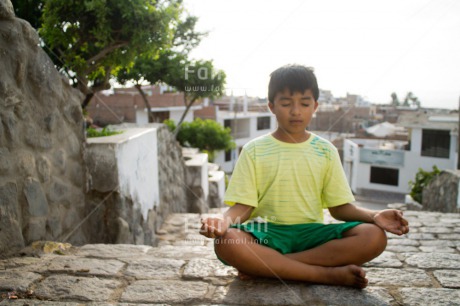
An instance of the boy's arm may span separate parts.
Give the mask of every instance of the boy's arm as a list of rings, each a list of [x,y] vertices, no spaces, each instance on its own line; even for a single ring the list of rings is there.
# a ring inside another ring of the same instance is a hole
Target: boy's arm
[[[373,223],[385,230],[398,235],[406,234],[409,230],[408,220],[404,219],[402,211],[393,209],[389,209],[378,211],[371,210],[359,207],[349,203],[342,205],[329,208],[331,215],[336,219],[344,221],[360,221],[368,223]]]
[[[238,223],[242,223],[249,219],[254,207],[242,204],[237,203],[231,207],[223,214],[223,218],[206,218],[201,221],[202,225],[199,233],[205,236],[211,238],[219,237],[225,234],[230,225]]]

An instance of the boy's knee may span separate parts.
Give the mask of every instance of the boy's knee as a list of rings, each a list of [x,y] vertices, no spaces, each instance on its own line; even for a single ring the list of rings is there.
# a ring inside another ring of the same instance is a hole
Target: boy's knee
[[[231,228],[229,229],[228,229],[224,235],[216,239],[215,238],[214,244],[215,250],[218,256],[224,258],[226,254],[227,254],[232,251],[233,248],[238,244],[238,240],[240,239],[238,234],[237,229]]]
[[[379,227],[379,226],[372,224],[366,224],[366,228],[365,232],[369,242],[371,244],[375,251],[377,255],[376,256],[380,255],[385,249],[387,245],[387,237],[384,230]]]

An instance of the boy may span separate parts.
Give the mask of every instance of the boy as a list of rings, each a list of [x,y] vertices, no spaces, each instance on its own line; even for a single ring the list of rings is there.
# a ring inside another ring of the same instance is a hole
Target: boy
[[[278,127],[273,133],[255,139],[244,146],[235,168],[224,199],[230,207],[224,214],[223,218],[208,218],[202,221],[201,234],[215,239],[215,253],[224,263],[234,266],[240,273],[240,277],[249,276],[274,277],[282,279],[365,288],[368,282],[360,265],[373,259],[383,252],[387,242],[384,230],[401,236],[409,231],[408,223],[402,216],[402,212],[395,210],[372,211],[349,204],[354,198],[347,183],[336,148],[329,142],[306,130],[318,105],[319,91],[316,78],[312,70],[301,65],[288,65],[275,70],[270,76],[268,95],[270,111],[276,116]],[[346,223],[323,225],[323,208],[327,208],[333,217]]]

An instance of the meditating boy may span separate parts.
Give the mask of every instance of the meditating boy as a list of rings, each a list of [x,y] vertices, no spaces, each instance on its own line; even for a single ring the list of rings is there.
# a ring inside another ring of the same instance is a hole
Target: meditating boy
[[[352,286],[360,288],[366,287],[368,282],[364,271],[360,266],[381,254],[385,249],[387,240],[385,231],[400,235],[409,232],[408,222],[402,217],[402,212],[397,210],[372,211],[350,204],[354,199],[344,173],[337,150],[330,142],[308,131],[307,128],[318,105],[319,90],[313,70],[299,65],[288,65],[275,70],[271,75],[268,91],[269,108],[276,117],[279,126],[270,134],[256,138],[245,145],[236,165],[224,199],[230,207],[221,218],[210,218],[202,220],[201,234],[215,239],[215,252],[221,261],[233,266],[243,275],[251,276],[274,277],[287,280],[296,280],[327,284]],[[346,222],[334,224],[323,224],[323,208],[327,208],[334,218]]]

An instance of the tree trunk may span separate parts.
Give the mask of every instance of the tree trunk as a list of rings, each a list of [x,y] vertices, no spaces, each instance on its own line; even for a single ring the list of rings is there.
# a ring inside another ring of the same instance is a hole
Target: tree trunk
[[[84,100],[82,104],[82,109],[86,109],[86,108],[89,104],[94,95],[94,93],[92,92],[88,92],[90,93],[87,93]]]
[[[152,113],[150,104],[146,96],[144,91],[142,89],[140,84],[136,84],[135,87],[139,92],[144,102],[145,106],[147,109],[149,120],[152,122],[154,122],[154,118],[153,113]]]
[[[186,104],[186,98],[184,94],[184,103],[187,105],[185,110],[180,119],[174,131],[174,137],[177,138],[177,136],[180,130],[182,124],[186,116],[186,115],[196,100],[192,100],[189,104]]]

